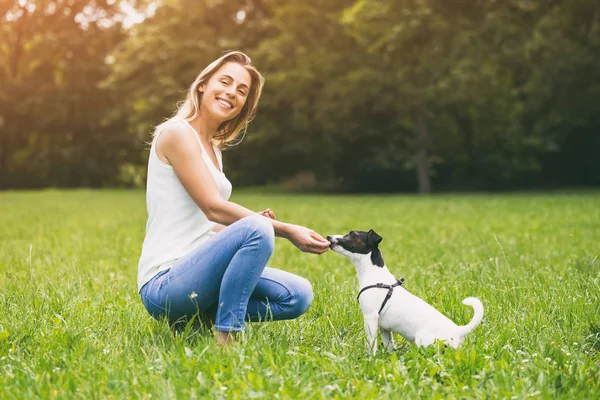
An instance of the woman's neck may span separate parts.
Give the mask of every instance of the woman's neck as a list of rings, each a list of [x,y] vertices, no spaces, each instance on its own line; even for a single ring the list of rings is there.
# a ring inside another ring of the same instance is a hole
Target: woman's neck
[[[189,121],[190,124],[196,131],[206,143],[210,143],[213,137],[216,133],[220,123],[215,121],[208,118],[203,117],[202,115],[198,115],[197,117]]]

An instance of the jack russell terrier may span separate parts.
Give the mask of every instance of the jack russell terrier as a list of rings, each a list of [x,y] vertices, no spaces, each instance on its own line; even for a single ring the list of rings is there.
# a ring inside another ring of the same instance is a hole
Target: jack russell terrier
[[[364,316],[364,327],[366,332],[368,345],[374,355],[377,351],[376,341],[379,327],[384,347],[390,352],[394,350],[394,344],[391,332],[399,333],[407,340],[421,347],[429,346],[439,339],[455,349],[463,343],[464,337],[475,329],[481,322],[483,315],[483,306],[480,300],[470,297],[461,302],[474,308],[474,316],[466,326],[458,326],[430,305],[400,286],[404,283],[404,278],[397,280],[386,267],[378,246],[383,238],[371,229],[369,232],[353,231],[344,236],[340,235],[327,236],[332,250],[349,258],[355,266],[359,282],[360,291],[358,296],[359,304]]]

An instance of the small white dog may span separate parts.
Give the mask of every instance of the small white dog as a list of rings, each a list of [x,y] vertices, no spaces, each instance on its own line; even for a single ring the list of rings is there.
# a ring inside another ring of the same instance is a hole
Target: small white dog
[[[387,269],[378,246],[383,239],[371,229],[369,232],[353,231],[344,236],[340,235],[327,236],[332,250],[349,258],[355,266],[359,282],[360,291],[358,296],[360,307],[363,313],[368,345],[374,355],[377,351],[376,341],[379,327],[384,347],[390,352],[395,348],[391,332],[399,333],[407,340],[422,348],[432,344],[437,340],[441,340],[455,349],[461,345],[465,336],[474,330],[481,322],[483,315],[483,306],[479,299],[471,297],[463,300],[463,304],[473,307],[474,315],[471,321],[465,326],[459,326],[421,299],[401,287],[405,279],[397,280]]]

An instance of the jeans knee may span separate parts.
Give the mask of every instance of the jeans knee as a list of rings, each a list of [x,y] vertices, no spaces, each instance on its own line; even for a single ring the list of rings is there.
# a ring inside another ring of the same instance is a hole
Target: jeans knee
[[[245,223],[247,223],[251,229],[254,234],[258,236],[259,239],[269,246],[271,252],[273,251],[275,238],[274,230],[273,226],[271,222],[268,218],[258,214],[256,214],[244,218]]]
[[[295,318],[305,313],[310,307],[314,298],[314,295],[311,283],[304,278],[299,278],[295,285],[295,291],[293,305],[293,314],[295,314],[293,318]]]

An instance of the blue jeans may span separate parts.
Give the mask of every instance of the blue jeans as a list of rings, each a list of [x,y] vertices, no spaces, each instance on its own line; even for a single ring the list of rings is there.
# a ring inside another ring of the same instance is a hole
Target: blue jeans
[[[283,320],[295,318],[303,314],[310,306],[313,299],[312,286],[306,279],[284,271],[265,267],[274,249],[274,231],[271,223],[267,218],[260,215],[252,215],[230,225],[203,243],[196,249],[181,258],[169,269],[159,273],[143,286],[140,292],[143,304],[151,315],[157,319],[165,317],[172,323],[189,321],[196,313],[207,314],[215,320],[215,329],[219,331],[244,331],[245,321]]]

